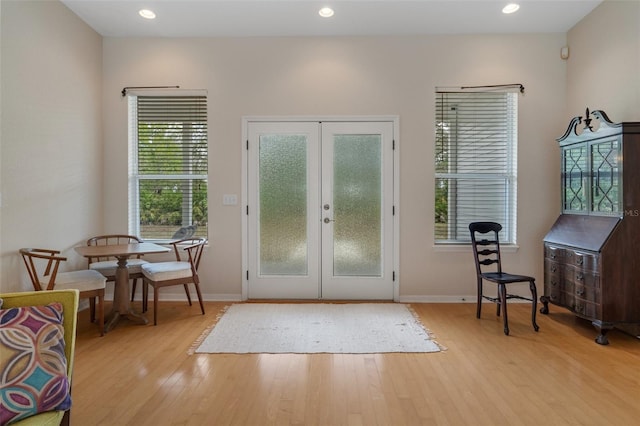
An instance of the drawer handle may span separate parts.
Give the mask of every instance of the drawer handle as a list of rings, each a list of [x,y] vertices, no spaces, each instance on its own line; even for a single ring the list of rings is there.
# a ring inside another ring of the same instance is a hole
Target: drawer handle
[[[583,296],[585,294],[585,290],[583,289],[578,289],[577,288],[576,293],[579,296]]]
[[[556,287],[557,285],[557,281],[553,280],[551,280],[550,284],[552,285],[550,286]]]
[[[577,265],[583,265],[584,261],[585,260],[581,257],[579,257],[576,262]]]
[[[554,301],[558,299],[557,298],[555,295],[551,295],[550,298],[550,299]]]
[[[552,266],[551,268],[551,272],[556,272],[557,270],[556,266]]]
[[[576,277],[577,280],[582,281],[584,280],[584,275],[581,273],[579,273]]]

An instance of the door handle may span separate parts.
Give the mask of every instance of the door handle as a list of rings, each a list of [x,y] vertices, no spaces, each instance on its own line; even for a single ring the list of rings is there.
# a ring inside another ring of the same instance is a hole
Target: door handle
[[[328,223],[333,222],[336,220],[332,220],[327,217],[326,218],[325,216],[324,221],[325,224],[330,224]]]

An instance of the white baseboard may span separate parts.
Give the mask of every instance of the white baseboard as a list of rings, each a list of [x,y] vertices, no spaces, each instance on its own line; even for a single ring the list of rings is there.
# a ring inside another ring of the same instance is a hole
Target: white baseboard
[[[203,294],[202,297],[204,302],[238,302],[242,301],[241,294]],[[160,301],[186,301],[186,297],[184,293],[170,293],[160,292]],[[191,294],[192,301],[197,302],[197,295],[194,293]],[[141,301],[141,295],[136,294],[135,301]],[[152,291],[151,289],[150,294],[150,303],[153,298]],[[112,295],[108,298],[105,300],[112,300]]]
[[[476,303],[477,299],[477,295],[463,296],[436,296],[408,295],[406,296],[400,296],[398,302],[405,303]],[[507,303],[531,303],[530,301],[522,300],[511,300]],[[482,303],[492,303],[491,301],[484,299]]]
[[[413,295],[403,295],[396,302],[405,303],[476,303],[476,295],[460,296],[435,296]],[[203,300],[207,302],[242,302],[242,294],[203,294]],[[161,292],[160,297],[160,301],[187,301],[183,293],[167,293]],[[508,303],[529,303],[531,302],[520,300],[512,300]],[[104,299],[112,302],[112,294],[106,294]],[[88,307],[88,301],[85,300],[86,305],[81,301],[81,310]],[[136,294],[135,301],[141,301],[141,294]],[[192,300],[197,301],[197,296],[192,293]],[[483,300],[484,303],[492,303],[486,300]]]
[[[434,296],[412,295],[405,295],[400,297],[398,301],[402,303],[476,303],[476,295],[466,296]]]

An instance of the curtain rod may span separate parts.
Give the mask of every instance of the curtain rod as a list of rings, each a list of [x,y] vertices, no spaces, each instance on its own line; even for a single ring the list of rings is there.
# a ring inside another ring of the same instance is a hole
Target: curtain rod
[[[124,87],[121,92],[122,96],[126,96],[128,90],[131,89],[159,89],[176,88],[180,88],[180,86],[133,86],[131,87]]]
[[[463,90],[466,89],[474,89],[493,88],[504,88],[515,87],[519,88],[520,93],[524,93],[525,88],[522,84],[518,83],[514,84],[507,84],[495,85],[473,86],[463,86],[459,88]]]

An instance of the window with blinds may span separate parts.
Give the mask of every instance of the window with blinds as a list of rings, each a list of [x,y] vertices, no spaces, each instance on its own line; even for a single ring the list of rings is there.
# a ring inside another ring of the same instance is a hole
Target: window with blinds
[[[185,236],[207,236],[208,214],[207,201],[208,162],[207,98],[203,96],[129,96],[130,147],[129,152],[129,232],[146,240],[179,238]]]
[[[507,243],[516,243],[516,232],[517,120],[517,93],[507,92],[462,92],[436,91],[435,140],[435,244],[466,243],[470,242],[469,223],[476,221],[493,221],[502,224],[501,240]]]

